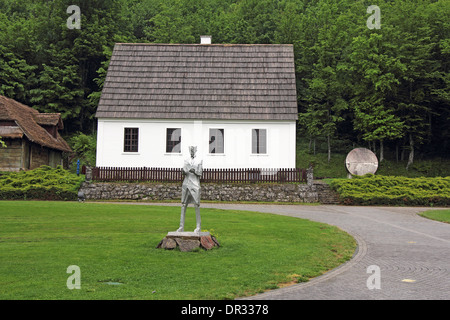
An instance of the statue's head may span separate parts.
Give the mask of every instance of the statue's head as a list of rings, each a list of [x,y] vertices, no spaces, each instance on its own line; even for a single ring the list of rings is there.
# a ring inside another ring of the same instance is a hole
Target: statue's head
[[[194,158],[196,154],[197,150],[197,146],[189,146],[189,151],[192,158]]]

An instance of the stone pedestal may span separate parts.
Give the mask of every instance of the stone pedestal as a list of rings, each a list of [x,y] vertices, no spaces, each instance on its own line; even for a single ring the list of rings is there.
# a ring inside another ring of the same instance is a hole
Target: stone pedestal
[[[183,252],[188,252],[200,247],[206,250],[209,250],[216,246],[218,247],[220,246],[214,236],[211,236],[209,232],[202,232],[198,233],[192,232],[168,232],[165,238],[162,239],[156,248],[161,248],[169,250],[175,249],[177,247]]]

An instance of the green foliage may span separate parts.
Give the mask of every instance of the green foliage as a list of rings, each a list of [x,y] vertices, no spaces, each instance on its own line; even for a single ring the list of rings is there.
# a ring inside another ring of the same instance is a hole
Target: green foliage
[[[448,176],[450,172],[450,161],[447,159],[435,158],[431,160],[421,160],[415,161],[413,165],[407,170],[406,170],[404,162],[397,163],[396,161],[387,160],[380,164],[378,169],[377,174],[384,175],[396,176],[417,177],[437,177]]]
[[[43,69],[38,76],[39,87],[30,90],[31,101],[36,109],[44,113],[61,113],[63,121],[71,120],[79,117],[82,110],[82,99],[85,92],[80,88],[81,84],[81,78],[78,72],[78,66],[71,62],[71,54],[69,48],[61,52],[56,52],[57,49],[51,46],[52,56],[56,59],[49,65],[43,64]]]
[[[308,168],[311,163],[314,168],[314,178],[342,178],[346,177],[345,160],[346,155],[338,153],[334,153],[330,161],[328,161],[327,154],[322,152],[315,154],[310,154],[304,150],[300,150],[297,154],[297,159],[296,166],[299,168]],[[325,146],[322,148],[326,148]]]
[[[0,81],[0,93],[33,107],[42,112],[58,112],[62,114],[66,131],[76,130],[87,131],[92,128],[93,120],[98,101],[98,95],[92,94],[101,90],[100,86],[103,80],[95,80],[99,76],[104,78],[105,73],[101,70],[110,57],[109,53],[115,42],[125,42],[133,39],[124,19],[125,1],[107,0],[78,1],[81,12],[81,30],[67,28],[67,7],[72,4],[66,0],[56,0],[54,1],[2,1],[0,17],[0,73],[4,75]]]
[[[2,148],[6,148],[7,147],[5,142],[3,141],[1,135],[0,137],[0,147]]]
[[[330,182],[331,187],[338,192],[342,203],[350,205],[397,205],[420,206],[450,206],[450,177],[423,178],[414,178],[372,175],[367,175],[362,177],[355,176],[351,179],[335,179]]]
[[[80,165],[95,166],[96,158],[96,134],[87,135],[79,131],[78,133],[71,137],[68,141],[71,148],[76,154],[74,161],[77,161],[77,159],[80,159]]]
[[[116,42],[198,43],[200,35],[210,34],[214,43],[286,43],[293,44],[297,85],[299,120],[299,132],[309,140],[327,139],[328,162],[332,161],[330,151],[337,152],[339,140],[350,140],[353,144],[378,143],[388,149],[399,146],[410,152],[413,161],[415,149],[425,153],[448,157],[450,132],[447,128],[450,117],[450,43],[448,36],[450,29],[450,4],[448,0],[376,1],[381,11],[381,29],[369,30],[366,25],[368,4],[364,1],[342,0],[337,1],[281,0],[81,0],[77,3],[81,10],[81,29],[70,30],[66,27],[68,0],[41,1],[2,0],[0,7],[0,93],[45,112],[60,112],[64,120],[66,136],[78,131],[91,133],[95,125],[94,116],[106,75],[113,47]]]
[[[367,17],[362,14],[367,7],[361,2],[339,1],[332,4],[327,1],[318,1],[307,6],[301,19],[314,29],[299,35],[301,45],[296,46],[296,67],[299,83],[300,124],[302,133],[309,138],[326,137],[331,134],[336,138],[348,136],[357,143],[364,141],[379,141],[381,150],[380,159],[383,159],[383,142],[393,140],[402,145],[407,144],[413,161],[415,148],[440,150],[443,155],[448,144],[448,130],[437,131],[435,126],[441,127],[449,118],[449,113],[442,108],[450,103],[444,91],[448,90],[448,41],[444,40],[450,29],[449,18],[449,1],[377,1],[381,11],[381,29],[369,30],[365,24]],[[439,147],[439,137],[443,138],[444,148]],[[348,107],[342,108],[341,100],[347,101]]]
[[[2,76],[0,79],[0,94],[15,99],[24,99],[26,95],[26,90],[29,85],[29,77],[34,76],[33,71],[36,67],[29,66],[25,60],[19,58],[13,53],[9,52],[9,49],[0,44],[0,73]]]
[[[360,145],[354,145],[350,142],[345,140],[333,140],[332,143],[335,147],[335,151],[332,156],[330,162],[327,161],[327,147],[325,138],[318,138],[316,142],[317,146],[315,154],[308,146],[308,140],[300,137],[297,142],[296,155],[297,153],[296,168],[307,168],[311,162],[314,166],[314,178],[347,178],[347,171],[345,167],[345,161],[348,151],[355,147],[364,147]],[[431,159],[418,159],[406,171],[406,161],[386,159],[378,165],[377,175],[388,176],[423,177],[441,177],[450,175],[450,160],[445,158],[434,157]],[[388,158],[395,158],[395,155],[391,153]]]
[[[78,176],[65,170],[59,165],[55,170],[48,166],[42,166],[34,170],[9,173],[5,173],[0,176],[0,200],[28,200],[32,199],[47,200],[77,200],[77,193],[82,181],[84,180],[84,176]]]

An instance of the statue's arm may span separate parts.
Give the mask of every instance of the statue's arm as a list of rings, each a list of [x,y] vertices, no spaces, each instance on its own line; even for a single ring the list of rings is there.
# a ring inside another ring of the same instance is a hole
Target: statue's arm
[[[196,175],[200,177],[202,176],[203,167],[202,165],[202,161],[200,161],[200,162],[197,166],[195,172]]]
[[[184,163],[183,169],[182,167],[183,173],[185,176],[190,170],[190,166],[188,162],[186,160]]]

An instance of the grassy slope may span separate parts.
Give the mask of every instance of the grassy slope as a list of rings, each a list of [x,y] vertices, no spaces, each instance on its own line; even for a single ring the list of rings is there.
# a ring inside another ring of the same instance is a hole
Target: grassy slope
[[[347,177],[347,172],[345,166],[346,155],[350,152],[352,148],[342,148],[332,153],[330,162],[328,162],[326,150],[323,150],[323,146],[315,155],[308,151],[308,146],[302,139],[297,146],[297,167],[302,168],[307,168],[310,162],[314,164],[314,177],[337,178],[343,178]],[[394,155],[387,155],[385,160],[380,164],[376,174],[378,175],[416,177],[427,177],[450,176],[450,159],[445,159],[437,158],[430,160],[420,160],[416,159],[410,169],[406,170],[407,161],[394,161]]]
[[[218,249],[185,253],[154,248],[167,232],[175,229],[179,221],[179,208],[99,203],[0,201],[0,222],[2,229],[0,240],[0,299],[223,299],[252,294],[276,287],[281,283],[303,280],[319,275],[350,259],[355,249],[355,242],[349,235],[334,227],[296,218],[257,213],[202,209],[202,221],[205,229],[213,229],[221,245]],[[69,275],[65,271],[69,265],[78,265],[81,270],[81,290],[67,290],[66,282]],[[188,208],[186,228],[195,224],[193,209]],[[121,285],[107,285],[110,281],[124,283]]]

